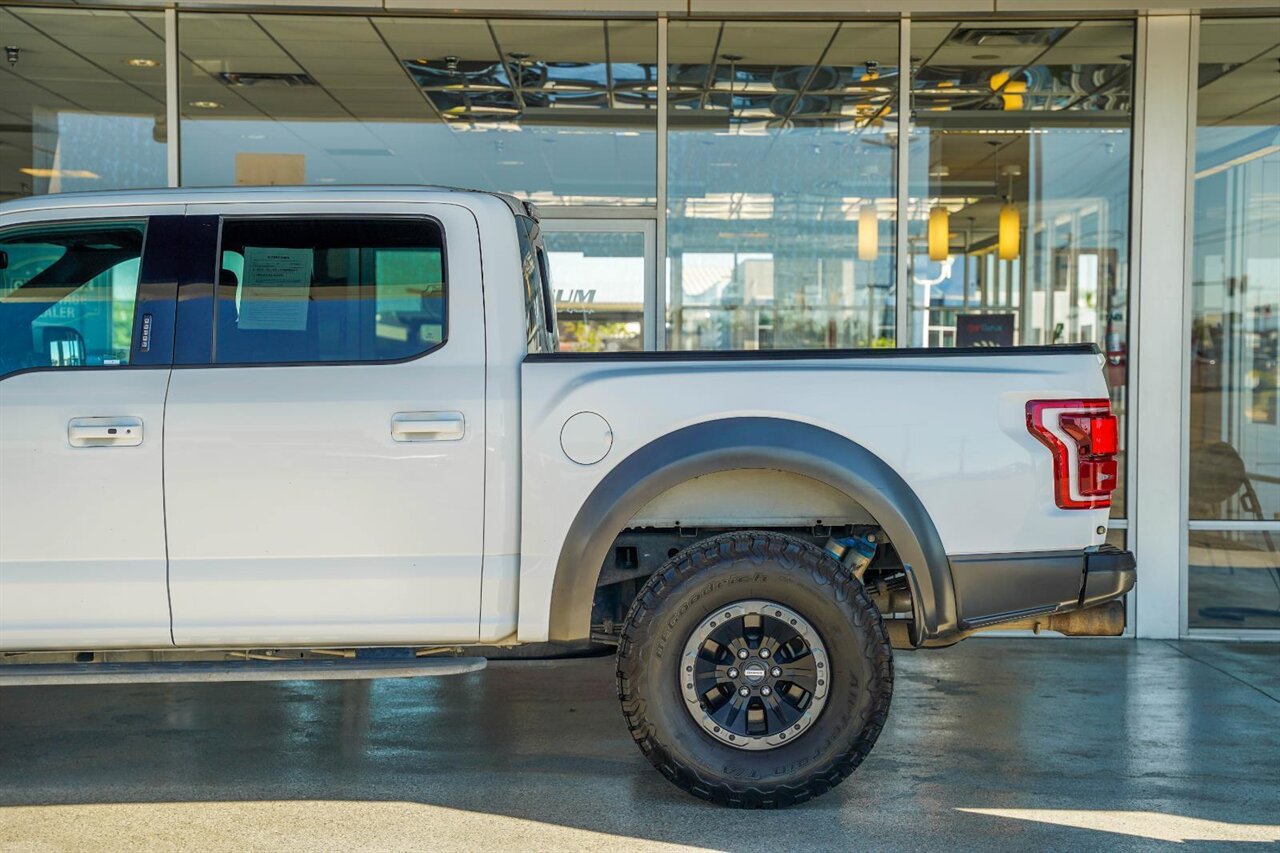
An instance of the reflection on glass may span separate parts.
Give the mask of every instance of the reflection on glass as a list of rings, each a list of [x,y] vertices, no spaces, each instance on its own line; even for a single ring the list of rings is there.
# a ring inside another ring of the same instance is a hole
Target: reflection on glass
[[[1133,24],[1125,21],[1067,22],[922,22],[912,26],[912,55],[920,57],[912,83],[913,130],[909,150],[909,261],[913,344],[927,346],[985,346],[1093,342],[1105,351],[1114,412],[1123,419],[1126,411],[1128,255]],[[1112,516],[1125,515],[1123,445],[1120,484],[1112,499]]]
[[[134,312],[145,229],[145,223],[101,221],[85,224],[18,227],[0,233],[0,377],[17,371],[36,368],[115,366],[129,364],[134,324]]]
[[[284,16],[183,13],[181,20],[182,74],[183,183],[187,185],[396,183],[441,184],[509,192],[542,204],[652,205],[656,198],[656,26],[653,22]]]
[[[1188,580],[1189,628],[1249,628],[1280,629],[1280,531],[1196,531],[1188,532]]]
[[[1262,20],[1207,20],[1202,23],[1196,137],[1190,395],[1191,458],[1190,517],[1280,522],[1280,371],[1276,368],[1280,338],[1280,100],[1276,100],[1279,19]]]
[[[561,223],[546,220],[542,225],[556,307],[561,351],[593,352],[639,350],[643,348],[643,323],[645,292],[644,234],[639,232],[566,230]]]
[[[4,46],[17,49],[0,62],[0,200],[21,196],[82,190],[159,187],[167,184],[163,16],[158,13],[0,7],[0,30]]]
[[[894,332],[894,156],[897,122],[897,24],[701,22],[672,22],[669,27],[668,250],[668,347],[674,349],[750,349],[893,345]]]

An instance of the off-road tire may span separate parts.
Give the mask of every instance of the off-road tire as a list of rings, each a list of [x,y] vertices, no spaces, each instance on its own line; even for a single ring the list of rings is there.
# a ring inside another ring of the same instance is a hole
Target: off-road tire
[[[777,808],[803,802],[831,789],[852,773],[868,754],[885,723],[892,693],[893,671],[891,644],[881,617],[861,583],[827,552],[801,539],[776,533],[744,531],[721,535],[698,542],[665,563],[641,589],[626,619],[618,649],[617,690],[631,734],[649,761],[674,784],[701,799],[737,808]],[[683,650],[693,630],[711,614],[736,602],[760,598],[786,606],[808,620],[821,636],[830,660],[831,685],[824,706],[810,727],[791,742],[756,752],[716,740],[695,720],[682,694],[680,669]]]

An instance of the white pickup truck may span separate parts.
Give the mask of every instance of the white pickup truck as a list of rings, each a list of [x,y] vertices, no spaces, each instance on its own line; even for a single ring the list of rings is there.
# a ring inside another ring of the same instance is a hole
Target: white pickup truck
[[[631,733],[651,762],[678,786],[714,802],[743,807],[787,806],[828,790],[855,769],[884,726],[893,684],[892,649],[945,646],[993,625],[1115,635],[1124,626],[1120,597],[1135,583],[1133,556],[1104,544],[1119,441],[1098,353],[1091,345],[963,350],[561,354],[537,210],[508,196],[440,188],[356,188],[151,191],[49,196],[0,204],[0,653],[0,685],[442,675],[482,667],[486,656],[617,645],[619,695]]]

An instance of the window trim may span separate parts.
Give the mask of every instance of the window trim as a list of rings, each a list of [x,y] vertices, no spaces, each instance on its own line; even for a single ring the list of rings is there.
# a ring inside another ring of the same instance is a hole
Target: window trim
[[[540,334],[544,339],[545,352],[557,352],[559,347],[558,328],[555,301],[552,293],[548,259],[539,220],[529,215],[521,214],[516,216],[516,225],[519,239],[522,219],[528,223],[525,233],[532,250],[540,281],[540,299],[544,316]]]
[[[448,238],[442,221],[434,215],[382,213],[354,216],[348,214],[328,213],[313,214],[303,213],[271,214],[238,213],[234,214],[210,214],[218,219],[212,259],[213,269],[202,272],[192,269],[193,276],[184,279],[183,286],[198,287],[201,282],[211,282],[212,298],[208,301],[209,347],[203,363],[174,364],[174,368],[255,368],[382,365],[402,364],[418,360],[438,351],[448,344],[451,330],[450,285]],[[444,302],[444,314],[441,340],[429,348],[415,354],[395,359],[369,359],[306,361],[216,362],[219,273],[223,249],[223,226],[229,220],[320,220],[357,221],[377,221],[382,220],[427,222],[435,227],[440,237],[441,269],[443,274],[442,295]],[[188,219],[202,215],[192,213]],[[200,260],[197,253],[194,263]]]
[[[130,361],[125,364],[103,365],[49,366],[27,367],[0,375],[0,382],[33,373],[170,369],[172,358],[172,341],[168,341],[167,354],[152,361],[135,362],[139,342],[136,338],[138,319],[138,309],[144,300],[145,287],[171,287],[165,310],[171,317],[176,300],[170,282],[149,281],[147,275],[154,260],[149,252],[160,252],[161,243],[153,245],[151,241],[153,220],[167,215],[171,218],[182,218],[182,214],[144,214],[140,216],[86,216],[64,219],[43,219],[0,226],[0,237],[9,232],[26,229],[38,231],[42,228],[68,226],[142,223],[143,239],[139,254],[139,268],[134,301],[134,311],[130,323]],[[160,305],[166,305],[166,300],[162,297],[151,300]],[[67,296],[79,289],[75,287]]]
[[[541,270],[543,290],[544,312],[546,316],[546,332],[558,343],[558,327],[556,311],[549,270],[549,266],[545,247],[541,241],[541,236],[539,233],[539,242],[535,243],[535,250],[537,262]]]

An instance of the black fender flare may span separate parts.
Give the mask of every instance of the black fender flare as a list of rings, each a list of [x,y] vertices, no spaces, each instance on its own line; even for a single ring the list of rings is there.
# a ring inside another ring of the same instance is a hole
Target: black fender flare
[[[667,490],[694,477],[728,470],[759,469],[788,471],[823,482],[862,504],[886,533],[906,566],[916,612],[915,643],[944,638],[960,632],[950,563],[933,521],[915,493],[887,463],[856,442],[820,427],[798,421],[765,417],[736,417],[703,422],[668,433],[633,452],[601,480],[578,511],[562,545],[552,589],[549,627],[551,640],[574,640],[589,637],[593,598],[601,568],[616,537],[643,506]]]

